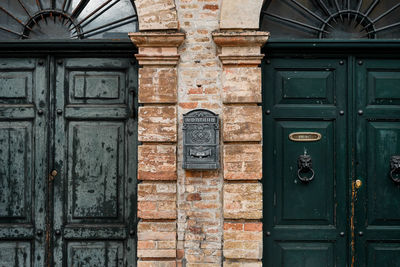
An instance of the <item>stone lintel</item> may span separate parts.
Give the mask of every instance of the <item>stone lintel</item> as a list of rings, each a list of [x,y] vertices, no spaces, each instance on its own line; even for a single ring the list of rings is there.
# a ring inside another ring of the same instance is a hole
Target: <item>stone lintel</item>
[[[178,53],[178,47],[181,45],[185,38],[185,34],[178,32],[137,32],[135,33],[130,33],[129,36],[131,40],[139,49],[139,53],[135,55],[140,65],[147,66],[176,66],[180,57]]]
[[[172,66],[172,67],[177,65],[179,60],[179,55],[173,56],[158,56],[146,55],[136,54],[135,56],[138,61],[139,65],[146,66],[156,66],[165,67]]]
[[[260,52],[261,47],[265,44],[269,37],[269,32],[253,31],[242,31],[244,32],[229,31],[219,32],[215,32],[212,34],[214,41],[219,47],[219,57],[223,64],[224,65],[250,65],[259,65],[263,56]]]
[[[133,43],[138,47],[179,47],[185,38],[185,34],[178,32],[171,32],[171,33],[162,31],[164,32],[141,32],[129,33],[129,36]]]
[[[256,46],[260,47],[265,44],[269,37],[269,33],[261,31],[242,31],[238,32],[234,31],[220,31],[218,32],[213,32],[212,36],[213,36],[214,41],[218,46],[223,47],[251,46]]]
[[[262,55],[256,56],[258,55],[219,55],[219,57],[221,61],[224,66],[248,66],[259,65],[264,56]]]

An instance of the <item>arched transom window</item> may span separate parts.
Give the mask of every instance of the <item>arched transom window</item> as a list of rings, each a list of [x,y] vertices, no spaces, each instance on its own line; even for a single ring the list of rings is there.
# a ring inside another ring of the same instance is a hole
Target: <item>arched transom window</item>
[[[0,0],[0,40],[19,39],[101,39],[128,38],[127,33],[136,31],[138,20],[133,0]]]
[[[328,39],[400,39],[400,2],[397,0],[266,0],[261,15],[261,29],[270,32],[272,39],[303,39],[307,38]]]

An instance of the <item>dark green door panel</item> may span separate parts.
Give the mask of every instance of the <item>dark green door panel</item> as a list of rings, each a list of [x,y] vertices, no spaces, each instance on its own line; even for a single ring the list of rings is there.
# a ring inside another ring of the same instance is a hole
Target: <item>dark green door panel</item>
[[[346,176],[346,120],[338,114],[340,110],[346,111],[346,104],[339,101],[345,98],[347,83],[347,65],[336,59],[308,59],[274,58],[264,66],[263,107],[265,112],[264,123],[264,146],[269,149],[264,150],[264,169],[268,170],[264,176],[265,197],[264,202],[265,219],[264,224],[265,266],[283,267],[302,266],[307,267],[318,266],[346,266],[347,246],[347,216],[346,180],[342,178]],[[310,155],[315,176],[314,180],[308,183],[302,182],[297,176],[297,160],[300,155]],[[289,135],[295,132],[315,132],[321,134],[321,140],[314,142],[296,142],[289,139]]]
[[[48,56],[44,58],[0,58],[0,266],[20,267],[24,266],[136,266],[135,232],[136,228],[136,130],[134,90],[137,86],[137,68],[130,60],[116,56],[112,58],[77,58],[59,58]],[[57,175],[49,176],[52,170],[57,170]]]
[[[400,60],[384,57],[375,59],[348,55],[339,57],[328,53],[324,56],[308,54],[307,58],[288,54],[272,55],[263,65],[264,148],[264,187],[265,191],[264,206],[265,215],[264,222],[264,265],[277,267],[296,266],[318,267],[323,266],[387,267],[400,266],[400,185],[390,179],[390,157],[400,154]],[[310,154],[316,178],[307,184],[296,179],[297,157],[302,154]],[[293,142],[287,137],[294,132],[318,132],[323,136],[318,142]],[[359,180],[363,184],[358,188],[349,186]]]
[[[46,123],[47,113],[37,112],[41,109],[46,110],[47,106],[47,84],[46,67],[41,59],[34,59],[2,58],[0,62],[0,259],[3,266],[43,266],[45,262],[45,219],[46,181],[47,177],[46,172],[47,153],[46,146]]]
[[[355,203],[355,221],[356,267],[367,266],[400,266],[400,185],[390,180],[390,158],[394,155],[400,155],[400,60],[365,59],[361,58],[357,60],[363,64],[357,64],[355,70],[356,84],[356,110],[364,111],[362,115],[358,114],[356,118],[357,131],[356,156],[356,177],[362,181],[364,185],[357,190],[357,197]]]
[[[400,247],[398,242],[390,243],[392,242],[369,241],[366,250],[367,255],[366,264],[360,264],[360,266],[374,267],[378,266],[387,267],[400,267]],[[357,260],[357,263],[361,261]]]
[[[333,156],[334,150],[332,139],[334,126],[332,122],[320,121],[298,121],[278,121],[276,127],[277,143],[282,143],[277,145],[276,160],[282,162],[282,169],[276,172],[277,176],[282,177],[282,182],[276,185],[276,215],[275,228],[291,225],[296,228],[305,225],[323,225],[325,226],[334,225],[335,221],[334,214],[334,195],[328,193],[333,190],[334,186]],[[298,156],[304,154],[312,156],[313,171],[317,174],[312,182],[306,183],[299,180],[297,176],[297,162]],[[318,142],[311,142],[306,145],[301,142],[295,142],[283,137],[288,137],[290,133],[297,132],[307,132],[305,131],[318,132],[324,137]]]
[[[111,267],[124,266],[128,266],[123,264],[124,252],[124,245],[120,242],[105,241],[87,242],[83,242],[68,242],[67,248],[67,252],[68,258],[66,259],[67,263],[67,266],[107,266]]]
[[[277,242],[274,246],[274,253],[275,261],[273,266],[294,266],[299,267],[322,266],[333,267],[335,262],[334,257],[334,246],[333,242],[320,242],[316,241],[311,243],[309,242],[286,242]]]
[[[134,236],[136,211],[135,206],[135,170],[136,166],[135,123],[133,116],[134,104],[133,95],[128,91],[135,87],[136,77],[135,67],[128,59],[116,58],[111,59],[103,58],[66,58],[57,60],[56,73],[55,118],[55,164],[58,174],[54,182],[54,220],[53,231],[57,233],[54,238],[54,266],[84,266],[122,266],[133,265],[136,261]]]

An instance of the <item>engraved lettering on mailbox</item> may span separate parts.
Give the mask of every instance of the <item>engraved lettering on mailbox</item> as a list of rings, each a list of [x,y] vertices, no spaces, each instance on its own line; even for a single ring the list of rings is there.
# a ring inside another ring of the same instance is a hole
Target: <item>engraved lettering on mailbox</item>
[[[289,139],[296,142],[308,142],[319,141],[322,137],[323,136],[319,133],[315,132],[296,132],[289,134]]]
[[[183,169],[199,169],[201,170],[214,169],[219,169],[219,122],[218,115],[208,110],[202,109],[197,109],[189,112],[183,115],[183,160]]]

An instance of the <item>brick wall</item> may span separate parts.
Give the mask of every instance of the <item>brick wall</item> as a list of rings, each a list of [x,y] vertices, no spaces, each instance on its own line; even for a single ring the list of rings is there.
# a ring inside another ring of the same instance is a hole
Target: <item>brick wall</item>
[[[223,156],[223,171],[224,175],[223,198],[224,234],[223,246],[224,266],[261,266],[262,252],[262,225],[260,221],[263,215],[262,204],[262,185],[259,181],[262,177],[262,117],[260,104],[261,100],[261,70],[259,66],[261,60],[260,47],[268,38],[268,34],[252,31],[245,31],[239,32],[226,30],[213,33],[213,37],[219,48],[219,57],[223,65],[222,75],[223,79],[222,88],[223,116],[222,139],[224,143]]]
[[[260,11],[263,0],[135,0],[139,16],[140,32],[131,34],[131,38],[140,50],[136,56],[141,66],[139,73],[139,140],[141,144],[138,149],[138,219],[138,266],[160,267],[185,266],[191,267],[238,266],[261,266],[262,250],[262,187],[260,181],[262,174],[262,155],[261,94],[260,47],[267,40],[268,34],[254,31],[259,26],[254,14]],[[182,169],[182,115],[196,108],[209,109],[221,116],[221,169],[212,171],[191,171]],[[243,8],[246,13],[235,14]]]
[[[218,114],[222,114],[221,90],[222,86],[221,79],[221,65],[216,55],[217,48],[211,36],[212,32],[218,29],[220,12],[221,0],[177,0],[176,3],[181,30],[186,33],[186,38],[179,50],[181,58],[178,68],[178,104],[179,132],[181,132],[182,121],[182,115],[194,108],[202,108],[209,109]],[[182,134],[178,138],[178,239],[179,261],[189,267],[202,266],[206,267],[221,266],[222,258],[223,213],[222,208],[222,188],[223,182],[222,171],[185,171],[181,168],[182,164]]]
[[[138,139],[141,143],[138,148],[138,206],[138,234],[137,253],[139,267],[147,267],[176,266],[177,248],[177,189],[176,185],[177,175],[177,112],[177,65],[179,58],[177,47],[183,42],[184,34],[175,32],[163,33],[140,33],[131,34],[131,39],[139,47],[139,52],[136,56],[141,66],[139,73],[139,89],[138,100],[140,105],[138,115]]]

